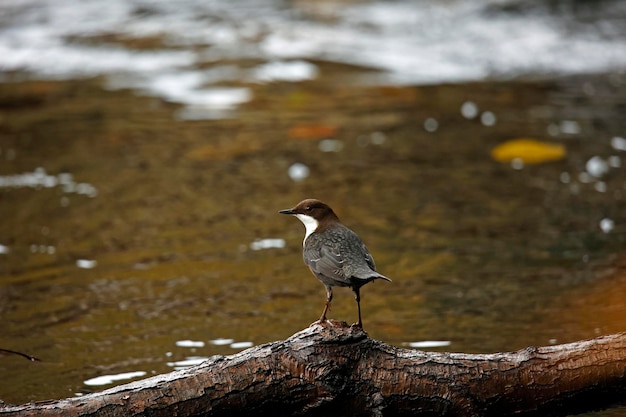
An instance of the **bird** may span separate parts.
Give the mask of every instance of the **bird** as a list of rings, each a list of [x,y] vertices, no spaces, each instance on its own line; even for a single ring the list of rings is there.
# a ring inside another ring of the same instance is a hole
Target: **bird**
[[[353,325],[363,329],[360,304],[360,288],[369,282],[379,279],[391,282],[391,279],[377,272],[374,260],[367,248],[358,235],[341,222],[330,206],[316,199],[305,199],[291,209],[279,210],[280,214],[292,215],[299,219],[305,226],[305,234],[303,242],[303,258],[304,262],[315,276],[323,283],[326,289],[327,301],[318,323],[323,323],[327,321],[326,316],[330,308],[333,297],[333,286],[350,287],[354,293],[358,311],[358,321]]]

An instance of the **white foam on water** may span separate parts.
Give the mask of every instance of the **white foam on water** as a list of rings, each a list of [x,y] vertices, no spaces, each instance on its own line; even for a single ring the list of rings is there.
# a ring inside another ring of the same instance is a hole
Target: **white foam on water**
[[[301,5],[267,0],[184,0],[176,2],[154,0],[140,5],[122,0],[85,0],[78,3],[72,0],[0,2],[0,78],[13,79],[8,71],[39,78],[62,79],[103,75],[111,79],[111,88],[127,86],[183,104],[223,108],[235,107],[251,98],[251,91],[242,86],[224,87],[226,81],[260,82],[283,81],[296,82],[316,77],[318,68],[311,60],[326,60],[381,69],[386,75],[378,79],[386,83],[425,84],[544,74],[569,74],[623,69],[626,65],[626,35],[623,30],[626,18],[626,2],[610,1],[595,4],[586,11],[567,3],[556,12],[545,5],[520,1],[522,10],[508,11],[501,0],[408,1],[332,2],[324,11],[332,18],[320,18]],[[114,39],[149,37],[158,37],[161,43],[151,49],[133,49]],[[235,63],[242,59],[254,59],[262,62],[253,68],[243,68]],[[206,112],[219,118],[220,112]],[[235,62],[224,66],[223,61]]]

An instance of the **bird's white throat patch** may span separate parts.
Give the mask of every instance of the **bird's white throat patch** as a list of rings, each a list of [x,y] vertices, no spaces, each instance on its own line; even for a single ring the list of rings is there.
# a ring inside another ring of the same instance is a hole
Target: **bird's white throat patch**
[[[303,242],[303,246],[305,243],[307,238],[314,232],[315,232],[319,224],[317,220],[314,218],[310,216],[302,214],[297,214],[295,215],[304,225],[306,230],[305,235]]]

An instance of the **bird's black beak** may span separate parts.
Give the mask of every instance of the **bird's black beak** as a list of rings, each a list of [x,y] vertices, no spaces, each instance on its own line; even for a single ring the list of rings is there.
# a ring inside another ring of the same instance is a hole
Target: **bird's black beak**
[[[279,213],[281,214],[294,215],[296,214],[293,209],[286,209],[284,210],[280,210]]]

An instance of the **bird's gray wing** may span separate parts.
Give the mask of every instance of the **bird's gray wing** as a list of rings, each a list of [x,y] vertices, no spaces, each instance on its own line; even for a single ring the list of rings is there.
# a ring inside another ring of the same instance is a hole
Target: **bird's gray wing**
[[[354,258],[350,265],[352,266],[349,271],[344,270],[345,273],[356,280],[363,280],[367,282],[377,278],[378,278],[390,281],[392,280],[377,272],[374,260],[372,256],[363,242],[359,238],[354,235],[352,243],[354,247],[358,248],[358,250],[350,252]]]
[[[362,249],[364,258],[369,267],[374,271],[376,271],[376,268],[375,263],[373,258],[369,252],[365,244],[362,244]]]
[[[304,255],[305,261],[313,273],[317,276],[322,276],[339,282],[337,283],[349,284],[350,282],[346,276],[343,269],[344,263],[344,259],[338,247],[328,246],[323,246],[317,249],[313,248],[305,248]]]

